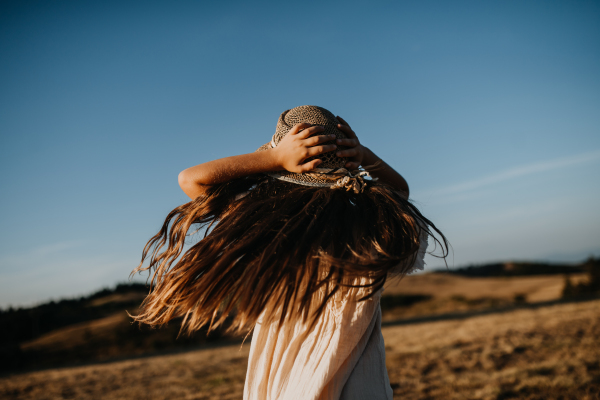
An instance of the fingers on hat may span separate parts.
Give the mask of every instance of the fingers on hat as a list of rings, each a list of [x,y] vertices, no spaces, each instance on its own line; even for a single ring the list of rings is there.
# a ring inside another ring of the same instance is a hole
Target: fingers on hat
[[[353,157],[358,155],[358,150],[355,148],[351,148],[349,149],[341,150],[335,153],[339,157]]]
[[[319,159],[315,159],[300,165],[301,173],[303,173],[308,172],[314,169],[323,162]]]
[[[315,134],[324,130],[324,126],[310,126],[308,127],[299,132],[297,135],[300,139],[305,139]]]
[[[344,125],[348,126],[349,128],[349,124],[340,116],[335,117]]]
[[[355,139],[349,138],[351,139],[337,139],[336,142],[339,145],[350,147],[354,147],[358,146],[359,142],[358,139],[354,138]]]
[[[306,158],[312,157],[318,155],[329,152],[333,151],[338,147],[335,145],[324,145],[320,146],[316,146],[308,148],[307,151],[308,156]]]
[[[308,146],[314,146],[322,143],[329,142],[335,140],[336,136],[334,135],[316,135],[314,136],[308,137],[304,143]]]
[[[345,133],[348,136],[351,138],[356,138],[356,134],[354,132],[349,126],[340,124],[339,126],[338,124],[338,129]]]
[[[289,134],[290,134],[294,135],[299,133],[300,131],[310,127],[312,125],[308,123],[299,123],[297,124],[296,124],[290,129]]]
[[[360,166],[358,162],[347,162],[345,165],[346,168],[350,170],[355,170],[359,168]]]

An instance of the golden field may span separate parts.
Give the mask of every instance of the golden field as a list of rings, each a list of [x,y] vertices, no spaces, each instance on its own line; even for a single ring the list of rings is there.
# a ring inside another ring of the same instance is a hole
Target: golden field
[[[562,289],[562,276],[548,276],[504,278],[468,278],[437,274],[425,274],[408,277],[389,286],[383,294],[418,294],[432,297],[405,307],[398,307],[387,312],[382,330],[386,343],[387,367],[396,399],[599,399],[600,393],[600,300],[560,303],[526,304],[516,308],[506,308],[516,296],[525,294],[528,302],[557,300]],[[237,342],[178,353],[150,356],[71,367],[51,369],[7,375],[0,378],[0,399],[240,399],[242,395],[249,345]],[[430,312],[434,314],[464,310],[478,310],[489,305],[490,298],[499,307],[485,315],[472,314],[438,321],[408,322],[404,318]],[[59,345],[69,341],[69,335],[64,332],[39,338],[36,345]],[[71,328],[72,341],[82,327]],[[96,329],[105,329],[109,321],[96,324]],[[86,327],[89,336],[93,330],[91,325]]]

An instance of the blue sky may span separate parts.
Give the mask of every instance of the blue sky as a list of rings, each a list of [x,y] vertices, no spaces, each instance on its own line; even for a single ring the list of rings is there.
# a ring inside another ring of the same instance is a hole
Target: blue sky
[[[177,186],[177,174],[189,166],[220,157],[253,151],[271,137],[280,112],[304,104],[320,105],[347,119],[364,143],[405,176],[417,206],[444,231],[453,246],[450,266],[505,260],[579,261],[600,253],[600,13],[600,3],[591,1],[539,1],[223,2],[39,2],[5,1],[0,4],[0,216],[0,306],[27,304],[82,294],[126,280],[139,260],[144,243],[159,229],[168,211],[188,199]],[[428,258],[431,269],[443,265],[438,259]]]

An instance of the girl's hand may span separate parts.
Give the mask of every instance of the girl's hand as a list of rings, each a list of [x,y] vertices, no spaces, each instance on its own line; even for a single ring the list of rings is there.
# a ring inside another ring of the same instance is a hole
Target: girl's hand
[[[360,143],[355,133],[344,119],[337,115],[337,119],[343,123],[338,125],[338,128],[345,133],[349,137],[346,139],[339,139],[335,142],[339,145],[349,147],[349,149],[341,150],[335,154],[339,157],[346,157],[351,160],[346,163],[345,167],[350,170],[356,170],[361,166],[365,158],[366,150]]]
[[[290,172],[299,173],[303,173],[312,170],[323,162],[319,159],[314,159],[308,162],[303,162],[308,158],[328,152],[333,151],[338,147],[334,144],[321,145],[324,143],[335,140],[335,135],[316,135],[325,129],[321,126],[313,126],[307,123],[301,123],[295,125],[290,131],[278,144],[272,151],[279,165],[283,168]]]

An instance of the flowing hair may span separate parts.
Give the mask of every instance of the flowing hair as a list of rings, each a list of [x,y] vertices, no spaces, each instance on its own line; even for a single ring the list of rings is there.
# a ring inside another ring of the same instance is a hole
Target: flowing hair
[[[150,292],[141,305],[140,314],[133,317],[135,321],[155,326],[164,324],[177,317],[183,317],[182,329],[190,333],[206,326],[209,332],[227,322],[227,330],[239,333],[252,328],[260,315],[270,302],[279,306],[279,323],[292,316],[314,323],[323,312],[328,301],[341,287],[362,287],[365,294],[359,300],[369,299],[383,286],[390,271],[401,275],[414,265],[423,232],[433,236],[442,249],[442,258],[448,255],[448,244],[444,235],[401,194],[389,186],[370,181],[362,193],[337,189],[309,187],[286,182],[261,174],[256,174],[209,187],[203,195],[170,211],[160,231],[145,245],[140,265],[131,273],[150,270]],[[184,252],[186,238],[192,229],[204,232],[203,237]]]

